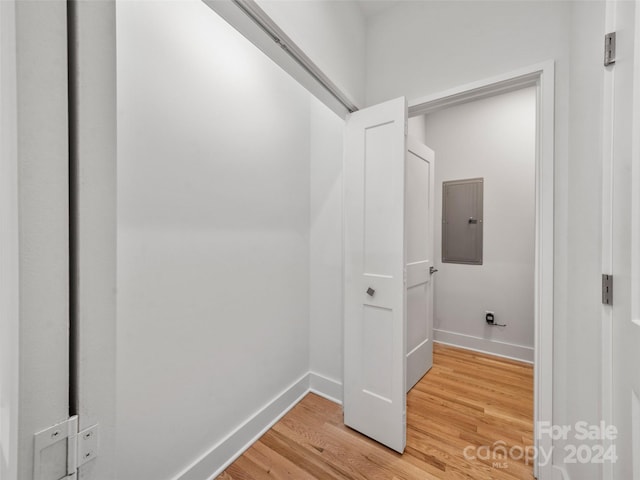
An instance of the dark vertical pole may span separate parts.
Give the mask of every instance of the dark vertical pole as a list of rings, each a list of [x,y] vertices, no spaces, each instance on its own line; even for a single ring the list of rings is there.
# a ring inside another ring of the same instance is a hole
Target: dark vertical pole
[[[69,416],[78,415],[78,347],[79,329],[77,301],[78,296],[77,291],[78,286],[77,279],[77,239],[78,235],[77,222],[78,216],[77,193],[77,122],[77,86],[76,81],[77,77],[76,48],[77,31],[76,0],[67,0],[67,23],[68,41],[67,45],[68,53],[68,112],[69,126],[68,130],[69,140],[69,283],[69,311],[70,315],[69,322]]]

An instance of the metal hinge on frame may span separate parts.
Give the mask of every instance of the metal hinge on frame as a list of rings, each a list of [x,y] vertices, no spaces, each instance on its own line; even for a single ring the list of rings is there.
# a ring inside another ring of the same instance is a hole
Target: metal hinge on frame
[[[605,35],[604,56],[604,67],[614,64],[616,60],[616,32],[612,32]]]
[[[613,305],[613,275],[602,274],[602,303],[606,305]]]
[[[34,457],[34,480],[51,477],[45,469],[50,468],[50,460],[43,463],[43,451],[61,442],[66,442],[66,475],[58,480],[77,480],[77,471],[81,466],[97,457],[98,453],[98,424],[78,432],[78,416],[73,416],[65,421],[50,427],[35,434]]]

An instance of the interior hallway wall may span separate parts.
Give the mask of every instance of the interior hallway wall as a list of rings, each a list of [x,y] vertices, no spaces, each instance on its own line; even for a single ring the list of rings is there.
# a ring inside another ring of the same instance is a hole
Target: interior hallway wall
[[[342,390],[341,386],[343,349],[342,337],[343,299],[343,279],[342,260],[343,256],[342,205],[343,188],[342,175],[344,121],[313,97],[311,104],[310,175],[310,323],[310,354],[311,386],[319,390],[337,400],[342,400]]]
[[[160,2],[123,2],[117,4],[118,78],[118,369],[118,480],[173,479],[309,371],[309,209],[310,95],[200,1]]]
[[[417,128],[416,121],[410,121],[409,134],[421,133],[426,144],[436,152],[435,185],[435,262],[439,271],[435,279],[434,339],[453,344],[532,362],[534,350],[535,159],[536,145],[536,88],[531,87],[451,107],[423,116],[423,129]],[[468,265],[442,262],[442,182],[480,177],[484,178],[483,265]],[[485,311],[494,311],[497,324],[508,324],[504,327],[490,327],[485,320]]]

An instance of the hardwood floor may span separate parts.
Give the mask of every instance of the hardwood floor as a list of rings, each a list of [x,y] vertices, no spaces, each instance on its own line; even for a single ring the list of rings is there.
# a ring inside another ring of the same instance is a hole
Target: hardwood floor
[[[224,480],[293,479],[408,479],[443,479],[496,480],[533,479],[531,461],[527,462],[520,454],[533,443],[533,369],[531,365],[456,348],[435,344],[434,349],[434,367],[408,394],[407,425],[407,448],[401,456],[343,425],[341,407],[314,394],[308,395],[217,478]],[[508,457],[501,455],[505,449],[512,452]]]

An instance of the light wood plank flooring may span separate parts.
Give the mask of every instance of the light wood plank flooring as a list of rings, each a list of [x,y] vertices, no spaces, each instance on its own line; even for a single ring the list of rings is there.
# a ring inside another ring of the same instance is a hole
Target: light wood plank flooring
[[[399,455],[343,425],[341,407],[314,394],[308,395],[217,478],[226,480],[291,479],[366,479],[415,480],[444,479],[494,480],[533,479],[532,468],[519,454],[533,442],[533,369],[531,365],[456,348],[435,344],[434,349],[434,367],[408,394],[407,427],[407,446],[404,455]],[[509,458],[501,457],[501,446],[513,452]]]

